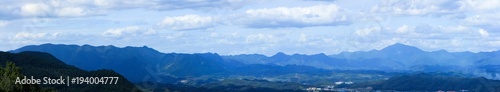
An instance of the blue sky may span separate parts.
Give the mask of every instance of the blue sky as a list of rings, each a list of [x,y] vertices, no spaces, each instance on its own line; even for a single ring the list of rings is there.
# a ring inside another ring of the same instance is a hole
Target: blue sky
[[[494,0],[359,0],[222,0],[189,0],[185,1],[167,0],[32,0],[1,0],[0,8],[0,50],[7,51],[28,45],[48,43],[65,44],[115,45],[119,47],[130,46],[147,46],[163,52],[194,53],[214,52],[225,55],[232,54],[247,54],[256,53],[268,55],[272,55],[277,52],[309,54],[321,53],[334,54],[344,51],[365,51],[382,48],[395,43],[401,43],[418,47],[427,51],[441,50],[442,49],[453,52],[470,51],[475,52],[500,50],[500,42],[499,31],[500,27],[500,1]]]

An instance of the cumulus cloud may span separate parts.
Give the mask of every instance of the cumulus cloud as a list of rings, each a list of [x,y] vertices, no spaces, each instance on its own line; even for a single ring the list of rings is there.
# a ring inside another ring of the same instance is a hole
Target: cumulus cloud
[[[468,16],[460,21],[465,24],[473,26],[478,26],[476,27],[484,28],[492,30],[496,30],[500,29],[500,12],[493,12],[491,13],[477,14],[469,16]]]
[[[85,8],[77,7],[66,7],[62,8],[56,12],[56,15],[59,16],[83,16],[88,15],[84,9]]]
[[[17,33],[13,38],[13,39],[20,40],[38,39],[52,39],[58,36],[60,34],[58,33],[35,33],[23,32],[19,32],[21,33]]]
[[[400,27],[396,30],[396,33],[402,34],[406,33],[411,32],[414,30],[414,27],[408,25],[404,25]]]
[[[489,33],[483,29],[479,29],[478,31],[481,36],[484,37],[488,37],[489,35]]]
[[[267,28],[290,27],[298,27],[321,26],[333,26],[350,24],[350,17],[345,10],[338,6],[334,4],[329,5],[319,5],[307,7],[283,7],[264,9],[252,9],[245,11],[245,13],[238,17],[237,15],[236,24],[242,24],[247,27],[256,28]]]
[[[446,14],[456,13],[457,12],[461,12],[464,7],[462,2],[458,0],[421,0],[417,1],[411,0],[396,0],[398,1],[390,0],[386,0],[384,1],[378,5],[372,8],[372,12],[386,12],[399,15],[431,15],[440,16]]]
[[[422,16],[436,16],[440,17],[443,16],[447,16],[451,19],[456,20],[466,25],[470,25],[491,30],[495,30],[500,29],[500,13],[499,8],[500,1],[496,0],[420,0],[416,1],[412,0],[399,0],[395,1],[391,0],[386,0],[371,9],[372,12],[377,13],[388,13],[396,15]]]
[[[30,32],[24,31],[22,32],[18,32],[8,36],[2,37],[0,37],[0,41],[2,41],[3,45],[1,49],[5,50],[9,50],[16,49],[23,46],[37,44],[49,43],[70,44],[79,44],[93,42],[98,42],[94,40],[91,40],[96,38],[87,34],[82,33],[78,33],[58,32]]]
[[[438,40],[441,41],[449,41],[458,39],[463,40],[474,40],[479,39],[486,36],[480,33],[486,34],[487,31],[482,31],[475,28],[461,25],[451,25],[447,26],[437,25],[429,25],[423,24],[421,25],[403,25],[392,28],[370,27],[363,28],[355,30],[352,34],[358,35],[351,39],[354,41],[368,43],[372,43],[386,40],[387,41],[395,42],[402,41],[402,43],[406,42],[425,41],[430,41],[430,42]],[[387,43],[390,44],[392,43]]]
[[[167,10],[184,9],[203,10],[205,11],[211,9],[236,9],[243,6],[247,1],[239,0],[189,0],[185,1],[183,0],[126,0],[128,1],[120,0],[48,0],[44,1],[32,0],[25,0],[21,1],[0,1],[0,16],[3,16],[11,18],[34,17],[75,17],[90,16],[103,15],[111,11],[129,9],[138,9],[136,8],[151,10]]]
[[[162,10],[182,9],[188,8],[193,9],[201,9],[205,10],[208,9],[236,9],[242,7],[244,4],[248,2],[249,1],[239,0],[161,0],[157,2],[156,2],[154,6],[150,7],[152,8]]]
[[[10,23],[8,21],[0,20],[0,27],[4,27],[8,25]]]
[[[180,16],[170,17],[168,16],[163,19],[158,25],[159,26],[162,28],[166,28],[172,30],[186,30],[203,29],[208,28],[214,26],[214,22],[215,22],[214,18],[209,16],[190,15],[183,15],[185,16]]]
[[[12,43],[21,43],[26,44],[30,43],[32,44],[36,43],[57,42],[64,42],[77,40],[83,40],[88,35],[77,33],[72,33],[54,32],[19,32],[14,35],[8,38],[11,42]]]
[[[21,9],[20,14],[24,16],[36,16],[45,15],[49,12],[51,11],[48,5],[40,3],[36,4],[26,4],[21,7]]]
[[[366,36],[371,34],[380,32],[382,29],[379,27],[369,27],[361,29],[355,31],[355,34],[359,36]]]
[[[123,28],[109,29],[102,33],[102,35],[109,37],[124,38],[122,37],[135,36],[149,35],[153,35],[157,34],[157,31],[153,29],[149,28],[147,28],[136,26],[128,26]]]
[[[465,39],[469,40],[472,39],[476,39],[481,36],[479,35],[475,35],[475,28],[465,26],[461,25],[452,25],[448,26],[436,25],[430,25],[425,24],[421,25],[417,25],[415,26],[409,25],[403,25],[401,26],[397,29],[395,29],[394,33],[401,35],[402,35],[403,38],[424,39],[429,40],[434,40],[438,39],[443,40],[447,40],[457,38]],[[406,34],[401,34],[401,33],[405,33]]]
[[[465,0],[461,1],[463,3],[463,7],[472,11],[481,12],[495,11],[499,9],[500,7],[500,6],[498,6],[500,3],[500,1],[496,0]]]
[[[78,1],[63,1],[65,0],[58,1],[55,0],[51,1],[43,2],[23,3],[17,5],[19,6],[10,6],[13,7],[19,7],[19,11],[18,9],[17,12],[13,12],[12,14],[17,14],[23,17],[73,17],[90,16],[99,15],[103,13],[102,7],[94,7],[92,6],[96,6],[90,2],[86,1],[76,2]]]
[[[256,43],[260,44],[265,43],[277,43],[280,39],[280,38],[275,36],[271,34],[254,34],[250,35],[247,35],[245,39],[245,43]]]

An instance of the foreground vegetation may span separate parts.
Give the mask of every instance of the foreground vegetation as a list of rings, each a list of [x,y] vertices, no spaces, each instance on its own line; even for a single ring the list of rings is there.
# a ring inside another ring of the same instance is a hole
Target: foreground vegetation
[[[75,92],[86,92],[90,91],[97,92],[109,92],[140,91],[134,85],[125,78],[119,74],[111,70],[106,70],[88,71],[82,70],[73,66],[67,65],[61,61],[57,59],[51,55],[46,53],[36,52],[23,52],[14,54],[6,52],[0,52],[0,66],[4,67],[6,68],[1,68],[0,75],[1,78],[0,91],[5,92],[20,92],[33,91],[37,92],[42,91],[52,91]],[[24,76],[32,76],[37,79],[42,79],[43,77],[58,78],[61,76],[84,77],[120,77],[120,80],[118,80],[117,84],[90,84],[70,85],[70,86],[58,84],[42,84],[38,85],[34,84],[30,85],[23,85],[14,83],[17,77],[21,78]]]

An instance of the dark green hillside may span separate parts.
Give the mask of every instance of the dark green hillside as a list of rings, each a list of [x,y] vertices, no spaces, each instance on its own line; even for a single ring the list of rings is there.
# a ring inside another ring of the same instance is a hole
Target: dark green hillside
[[[25,76],[33,76],[34,78],[43,79],[43,77],[58,78],[61,76],[66,77],[66,76],[75,77],[119,77],[119,81],[115,84],[106,84],[108,85],[100,84],[82,84],[78,85],[76,84],[68,86],[66,85],[55,85],[39,84],[43,88],[50,88],[55,89],[59,91],[70,92],[88,91],[99,92],[113,92],[111,91],[120,92],[126,92],[138,90],[136,87],[121,75],[113,71],[109,70],[105,70],[87,71],[68,65],[57,59],[53,56],[47,53],[37,52],[31,52],[27,51],[27,52],[16,53],[16,54],[5,52],[0,52],[0,66],[5,67],[6,62],[13,62],[16,66],[20,67],[21,74]],[[15,80],[14,78],[10,80]],[[19,77],[22,79],[22,76]]]
[[[143,87],[149,91],[160,92],[215,92],[304,92],[304,90],[301,90],[308,87],[303,85],[302,84],[290,82],[274,82],[263,80],[258,80],[238,79],[225,79],[220,81],[216,81],[198,86],[187,85],[181,84],[156,84],[158,86],[151,87],[140,85],[143,83],[139,83],[139,86]],[[156,83],[147,83],[150,84],[154,84]]]

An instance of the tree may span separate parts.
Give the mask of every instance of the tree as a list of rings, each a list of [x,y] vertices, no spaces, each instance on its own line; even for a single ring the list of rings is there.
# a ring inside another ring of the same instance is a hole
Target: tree
[[[0,80],[0,91],[6,92],[17,91],[21,89],[22,85],[20,84],[14,84],[16,78],[22,76],[20,73],[20,68],[16,66],[15,65],[14,63],[10,62],[6,62],[5,68],[1,67],[0,68],[1,79]]]
[[[1,76],[0,83],[0,91],[3,92],[31,92],[35,91],[39,92],[44,91],[52,91],[54,90],[50,90],[42,89],[39,85],[29,84],[15,84],[16,77],[17,78],[23,76],[21,73],[21,68],[16,66],[14,63],[10,62],[6,62],[5,68],[1,67],[0,68],[0,78]]]

